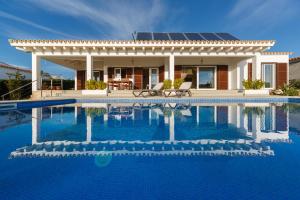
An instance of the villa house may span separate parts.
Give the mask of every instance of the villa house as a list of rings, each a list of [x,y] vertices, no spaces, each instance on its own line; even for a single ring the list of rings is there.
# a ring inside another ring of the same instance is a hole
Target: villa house
[[[84,89],[86,80],[102,80],[115,89],[139,89],[148,87],[151,88],[157,83],[167,79],[174,80],[178,78],[182,78],[186,81],[191,81],[193,90],[239,90],[243,89],[242,81],[249,79],[259,79],[265,81],[265,89],[275,89],[288,82],[289,66],[289,52],[269,52],[270,48],[275,45],[275,41],[271,40],[241,40],[227,33],[161,33],[139,32],[134,34],[133,40],[21,40],[13,39],[9,40],[11,46],[15,47],[19,50],[32,53],[32,80],[38,80],[32,84],[32,92],[39,91],[40,84],[41,58],[71,69],[75,70],[75,90],[80,90]]]
[[[16,74],[14,73],[18,72],[23,75],[26,80],[28,79],[29,81],[31,78],[31,71],[32,70],[21,67],[14,66],[3,62],[0,62],[0,80],[5,80],[10,78],[9,75],[10,74]]]

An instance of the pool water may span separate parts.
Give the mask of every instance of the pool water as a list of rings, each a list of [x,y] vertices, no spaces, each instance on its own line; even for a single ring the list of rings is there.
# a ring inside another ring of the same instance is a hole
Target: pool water
[[[126,104],[82,103],[20,110],[0,111],[0,200],[25,199],[31,200],[74,199],[241,199],[300,199],[300,104],[277,104],[255,103],[233,104]]]

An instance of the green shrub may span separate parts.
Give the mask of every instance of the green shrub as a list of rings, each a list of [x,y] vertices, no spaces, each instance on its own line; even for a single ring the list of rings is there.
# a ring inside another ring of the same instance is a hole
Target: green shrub
[[[99,81],[96,83],[97,89],[104,90],[106,87],[107,86],[105,82],[101,81]]]
[[[259,89],[263,88],[263,87],[265,83],[261,80],[244,80],[242,83],[245,89],[249,90],[250,89]]]
[[[286,85],[286,84],[281,88],[283,92],[283,95],[288,96],[298,96],[299,94],[298,90],[294,87],[289,85]]]
[[[105,108],[86,108],[86,115],[92,117],[98,117],[103,115],[107,113],[105,112],[107,112]]]
[[[174,85],[174,89],[179,89],[179,88],[183,82],[184,80],[180,78],[179,79],[175,79],[174,82],[173,87]]]
[[[10,92],[16,89],[19,89],[9,94],[9,98],[12,100],[18,100],[22,98],[22,92],[19,88],[21,87],[23,82],[25,78],[26,77],[17,71],[16,73],[8,73],[6,74],[10,77],[9,78],[5,84],[9,91]]]
[[[167,79],[165,80],[164,80],[163,84],[163,88],[166,89],[171,89],[172,85],[172,80]]]
[[[244,111],[243,109],[243,114],[246,115],[250,114],[263,115],[264,113],[264,109],[263,111],[262,107],[245,107]]]
[[[89,81],[86,81],[86,89],[90,90],[94,90],[98,89],[102,90],[106,88],[106,83],[102,81],[91,80],[87,80]]]

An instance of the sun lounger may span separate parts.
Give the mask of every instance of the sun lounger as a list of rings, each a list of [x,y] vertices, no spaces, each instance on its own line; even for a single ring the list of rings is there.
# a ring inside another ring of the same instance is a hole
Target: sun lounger
[[[174,96],[181,97],[186,95],[186,93],[190,96],[192,96],[190,89],[192,85],[192,82],[185,82],[183,83],[182,83],[180,87],[178,88],[180,89],[170,89],[164,90],[164,96],[166,97],[170,97],[172,93],[176,95]]]
[[[163,83],[161,82],[157,84],[152,88],[154,89],[147,89],[139,90],[135,90],[133,91],[133,95],[136,97],[140,97],[140,96],[144,97],[151,96],[156,96],[161,94],[162,92],[163,87]]]

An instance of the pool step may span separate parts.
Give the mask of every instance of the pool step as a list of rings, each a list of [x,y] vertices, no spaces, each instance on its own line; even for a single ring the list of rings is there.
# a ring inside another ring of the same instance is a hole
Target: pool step
[[[0,111],[12,110],[17,109],[17,104],[15,103],[2,103],[4,104],[0,104]]]

